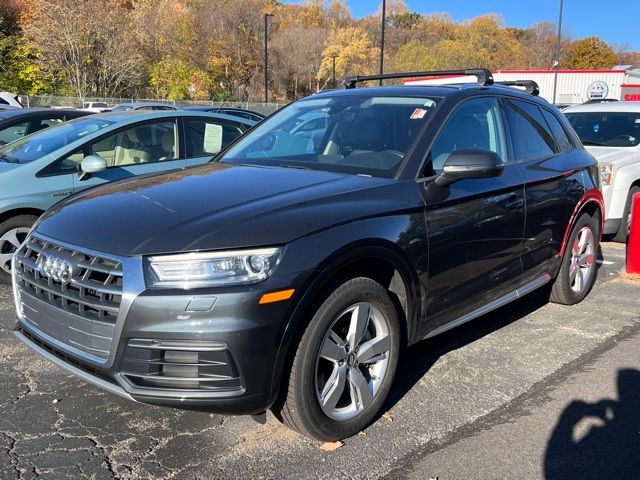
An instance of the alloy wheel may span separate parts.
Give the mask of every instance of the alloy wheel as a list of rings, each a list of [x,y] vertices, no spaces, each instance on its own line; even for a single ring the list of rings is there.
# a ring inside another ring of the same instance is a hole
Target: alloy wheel
[[[589,284],[589,281],[593,273],[595,262],[595,242],[593,232],[589,226],[584,226],[578,233],[575,239],[572,247],[569,274],[569,282],[572,290],[577,293],[581,293]]]
[[[391,343],[388,321],[380,310],[368,302],[359,302],[349,307],[339,314],[325,334],[318,353],[316,363],[315,388],[318,401],[324,413],[334,420],[347,421],[356,417],[370,405],[378,391],[387,372]]]
[[[30,229],[26,227],[19,227],[6,231],[0,238],[0,269],[7,273],[11,273],[11,264],[12,256],[24,241]]]

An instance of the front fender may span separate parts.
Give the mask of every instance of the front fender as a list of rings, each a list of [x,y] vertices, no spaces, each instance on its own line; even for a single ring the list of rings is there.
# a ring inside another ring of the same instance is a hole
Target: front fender
[[[303,285],[297,287],[300,296],[296,295],[298,301],[292,305],[279,336],[281,340],[275,364],[270,398],[272,402],[276,400],[282,375],[299,333],[309,320],[307,313],[316,296],[341,268],[353,261],[364,258],[378,258],[392,264],[401,275],[407,295],[406,333],[408,344],[417,340],[416,327],[422,315],[422,290],[419,277],[428,270],[428,242],[424,214],[421,210],[411,213],[363,220],[328,229],[297,240],[287,246],[278,274],[288,274],[305,271],[309,272]]]
[[[613,183],[611,186],[613,189],[609,205],[607,205],[607,218],[622,218],[629,190],[635,182],[640,181],[640,161],[634,163],[628,164],[616,169]]]

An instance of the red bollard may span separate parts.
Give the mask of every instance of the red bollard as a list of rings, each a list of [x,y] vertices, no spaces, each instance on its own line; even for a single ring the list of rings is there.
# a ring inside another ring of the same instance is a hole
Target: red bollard
[[[640,274],[640,193],[635,193],[632,199],[631,210],[631,225],[628,240],[627,251],[626,272],[632,274]]]

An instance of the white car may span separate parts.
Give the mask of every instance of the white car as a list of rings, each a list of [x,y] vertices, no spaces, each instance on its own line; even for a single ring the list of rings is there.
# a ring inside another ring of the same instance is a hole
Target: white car
[[[6,107],[23,108],[20,97],[12,93],[5,91],[0,91],[0,107]]]
[[[604,234],[613,236],[615,241],[625,242],[628,235],[631,213],[631,199],[633,194],[640,191],[640,102],[613,102],[609,103],[596,103],[570,107],[563,111],[567,117],[588,151],[597,159],[600,172],[602,192],[605,200],[605,212],[606,218]]]
[[[81,110],[86,111],[97,113],[99,113],[105,110],[109,109],[109,105],[105,102],[84,102],[82,107]]]

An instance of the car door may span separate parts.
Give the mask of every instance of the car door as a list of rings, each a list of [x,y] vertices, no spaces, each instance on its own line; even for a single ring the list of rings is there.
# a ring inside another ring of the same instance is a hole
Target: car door
[[[215,118],[199,117],[183,117],[182,120],[185,150],[187,165],[195,165],[207,162],[232,142],[244,133],[245,128],[239,123]]]
[[[426,218],[429,240],[429,270],[426,288],[426,321],[423,327],[423,335],[434,334],[480,311],[490,303],[503,301],[507,295],[514,295],[522,277],[521,255],[525,217],[524,202],[524,180],[521,169],[511,160],[502,108],[497,97],[486,96],[465,100],[455,108],[436,137],[430,149],[425,176],[439,175],[448,157],[457,150],[472,148],[494,151],[502,158],[504,170],[496,177],[460,180],[447,186],[439,186],[433,181],[425,181],[422,190],[426,206]]]
[[[531,102],[512,98],[505,98],[504,103],[515,159],[523,169],[526,179],[525,193],[527,212],[523,249],[524,282],[530,282],[543,275],[553,274],[560,261],[559,255],[567,226],[576,205],[585,192],[581,169],[584,164],[584,153],[578,150],[554,113]]]
[[[143,122],[128,126],[101,137],[85,146],[63,160],[64,168],[72,168],[79,172],[79,166],[85,155],[97,155],[105,159],[108,168],[101,172],[84,175],[80,172],[74,177],[74,188],[76,192],[100,184],[139,175],[186,167],[185,159],[179,156],[176,118],[163,118],[156,120]]]

